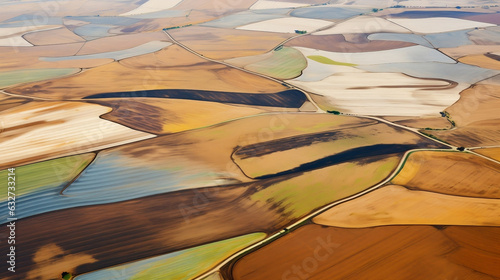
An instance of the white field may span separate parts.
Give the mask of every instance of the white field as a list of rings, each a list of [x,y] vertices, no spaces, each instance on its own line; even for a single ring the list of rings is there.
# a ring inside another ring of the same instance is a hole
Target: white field
[[[398,33],[412,33],[408,30],[394,23],[382,18],[369,16],[358,16],[358,17],[339,23],[331,28],[317,32],[312,34],[315,35],[343,34],[354,33],[377,33],[381,32]]]
[[[119,15],[122,16],[126,16],[142,14],[160,11],[162,10],[169,9],[175,6],[181,2],[183,0],[150,0],[135,9],[125,13]]]
[[[287,17],[289,18],[280,18],[268,20],[241,26],[236,29],[246,30],[261,31],[271,32],[286,33],[295,33],[295,30],[305,30],[309,33],[320,28],[321,28],[329,25],[333,23],[328,21],[323,20],[303,18]]]
[[[309,82],[290,80],[288,82],[310,92],[327,97],[328,103],[344,113],[381,116],[414,116],[435,115],[454,103],[460,98],[459,93],[470,85],[462,83],[455,87],[447,88],[448,83],[440,80],[421,79],[410,77],[400,73],[371,73],[367,72],[355,73],[350,73],[337,73],[321,81]]]
[[[283,2],[273,1],[263,0],[259,0],[249,8],[251,9],[249,10],[271,9],[282,8],[292,8],[308,6],[311,4],[303,3]]]
[[[0,46],[9,46],[13,47],[20,46],[33,46],[32,44],[25,40],[22,36],[25,34],[33,32],[49,30],[53,29],[60,28],[60,26],[48,25],[43,25],[39,26],[26,26],[18,27],[4,28],[0,28]]]
[[[0,166],[14,166],[16,162],[23,161],[23,164],[59,157],[89,152],[154,137],[154,135],[133,130],[124,126],[99,118],[103,114],[110,112],[111,108],[99,105],[80,102],[31,102],[0,113],[0,119],[3,125],[2,137],[0,141],[0,151],[1,156]]]
[[[412,19],[404,18],[392,18],[388,20],[405,27],[409,29],[414,32],[427,34],[430,33],[438,33],[445,32],[454,31],[473,28],[478,27],[486,27],[497,26],[493,24],[455,18],[439,17],[433,18],[416,18]]]
[[[312,55],[318,55],[323,56],[335,61],[360,65],[366,65],[390,63],[417,62],[431,62],[452,63],[456,63],[454,60],[448,57],[437,50],[418,45],[413,46],[396,49],[368,52],[354,53],[332,52],[300,47],[294,47],[302,52],[305,57]]]

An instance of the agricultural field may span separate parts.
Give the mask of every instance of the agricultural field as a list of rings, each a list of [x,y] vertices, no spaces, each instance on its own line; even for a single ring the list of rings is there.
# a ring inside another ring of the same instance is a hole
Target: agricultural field
[[[416,0],[396,1],[374,0],[113,0],[107,1],[91,0],[9,0],[0,2],[0,243],[1,280],[291,280],[320,279],[500,279],[500,27],[500,7],[497,0]]]

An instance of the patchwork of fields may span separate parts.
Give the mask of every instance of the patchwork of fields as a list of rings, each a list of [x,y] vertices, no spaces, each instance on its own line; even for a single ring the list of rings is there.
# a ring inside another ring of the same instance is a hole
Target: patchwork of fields
[[[327,1],[323,0],[167,0],[55,1],[35,0],[0,2],[0,190],[0,253],[4,256],[0,279],[71,280],[132,279],[261,280],[336,279],[500,279],[500,258],[500,8],[496,0]]]

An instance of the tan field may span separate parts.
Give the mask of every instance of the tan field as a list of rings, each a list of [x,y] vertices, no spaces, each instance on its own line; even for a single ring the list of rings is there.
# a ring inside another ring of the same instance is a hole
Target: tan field
[[[478,153],[486,156],[497,160],[500,161],[500,148],[490,148],[486,149],[478,149],[473,151]]]
[[[484,55],[469,55],[471,56],[466,56],[459,59],[460,62],[467,64],[474,65],[479,67],[491,69],[500,70],[500,61],[490,58]]]
[[[101,105],[73,102],[31,102],[0,112],[0,118],[3,124],[3,128],[0,151],[4,155],[0,163],[0,170],[8,168],[60,157],[98,150],[154,137],[154,135],[136,131],[115,123],[101,119],[99,116],[110,111],[112,109]]]
[[[84,43],[79,43],[75,43],[52,46],[38,46],[17,48],[7,47],[0,47],[0,61],[2,61],[2,71],[38,68],[46,68],[46,64],[39,65],[42,63],[38,58],[42,56],[68,56],[75,55]]]
[[[482,55],[489,52],[496,52],[500,51],[500,45],[465,45],[454,48],[440,48],[439,50],[446,54],[447,55],[455,59],[458,59],[465,56],[476,55]]]
[[[283,218],[277,209],[272,209],[267,205],[257,205],[250,203],[247,197],[248,185],[238,187],[227,186],[207,189],[197,189],[158,195],[116,203],[67,209],[63,211],[56,211],[23,219],[16,222],[16,227],[18,240],[23,240],[25,245],[17,247],[16,256],[16,264],[23,267],[11,280],[16,280],[20,277],[28,279],[39,275],[42,279],[52,279],[45,276],[57,277],[55,271],[59,277],[62,271],[70,270],[75,274],[79,274],[150,257],[156,256],[254,232],[275,232],[289,220]],[[3,269],[0,273],[0,279],[7,279],[11,276],[9,271]],[[0,229],[0,234],[6,234],[8,228],[4,226]],[[7,241],[0,245],[2,250],[7,251]],[[101,223],[102,219],[106,219],[106,223]]]
[[[260,249],[243,257],[232,267],[232,271],[224,271],[226,276],[231,273],[235,280],[272,279],[294,280],[299,279],[329,280],[338,279],[485,279],[491,280],[500,277],[500,268],[494,264],[500,262],[499,245],[500,227],[475,227],[453,226],[438,228],[430,226],[394,226],[354,229],[318,226],[313,224],[304,226]]]
[[[345,35],[339,34],[333,34],[331,35],[326,35],[310,36],[312,35],[298,37],[291,40],[284,45],[289,46],[293,46],[310,48],[333,52],[344,52],[348,53],[365,52],[378,51],[401,48],[412,46],[416,44],[396,41],[381,41],[383,40],[369,41],[363,33],[365,40],[361,42],[352,42],[346,41]]]
[[[138,158],[153,165],[161,164],[167,158],[177,155],[181,155],[189,159],[218,170],[227,172],[231,177],[244,182],[253,180],[242,174],[241,169],[233,162],[232,155],[239,148],[260,143],[280,143],[288,138],[303,136],[305,137],[326,132],[333,130],[352,127],[366,122],[366,120],[350,117],[346,117],[323,114],[279,112],[269,114],[259,115],[223,123],[214,126],[163,136],[113,149],[128,156]],[[438,147],[434,144],[425,140],[419,140],[412,135],[402,132],[396,132],[404,138],[400,143],[410,145],[418,141],[420,147]],[[386,147],[374,148],[366,150],[366,156],[370,151],[370,156],[376,157],[373,151],[380,151],[381,155],[393,153],[401,153],[401,149],[396,151],[390,144]],[[289,159],[287,166],[297,166],[302,163],[308,163],[300,156]],[[394,131],[390,128],[379,126],[380,133],[384,136],[384,131]],[[277,149],[281,149],[279,145],[275,146],[271,145],[267,152],[271,153]],[[326,151],[322,151],[325,157],[330,154]],[[271,174],[274,169],[270,169],[266,174]],[[366,135],[365,141],[373,136]],[[321,164],[312,168],[322,168]],[[294,149],[289,151],[298,155]],[[404,150],[411,149],[403,145]],[[307,160],[312,160],[315,158],[310,156]],[[393,169],[387,167],[389,173]],[[352,141],[360,140],[353,137]],[[363,159],[354,159],[361,162]]]
[[[498,110],[500,94],[500,86],[496,85],[478,84],[460,93],[460,100],[445,110],[450,114],[452,120],[456,123],[457,129],[446,131],[426,131],[437,137],[457,146],[473,147],[482,146],[497,145],[500,138],[500,111]]]
[[[256,55],[265,53],[275,48],[283,41],[294,34],[287,34],[252,31],[194,26],[185,28],[170,30],[169,31],[173,38],[190,48],[210,58],[222,60],[238,57]],[[220,44],[221,40],[225,44]]]
[[[276,92],[286,89],[283,85],[251,74],[216,63],[205,63],[187,72],[185,67],[169,67],[168,62],[160,62],[155,66],[145,69],[132,68],[126,64],[125,59],[123,64],[118,62],[108,64],[88,70],[78,75],[60,79],[54,81],[33,83],[9,89],[10,92],[28,96],[33,96],[56,99],[79,99],[94,94],[112,92],[135,91],[139,93],[143,90],[164,89],[196,89],[235,92],[261,93]],[[180,51],[174,48],[173,52],[181,55],[176,58],[181,61],[184,54],[190,62],[193,55],[186,51]],[[143,56],[156,56],[152,53]],[[166,51],[171,51],[168,47]]]
[[[441,194],[423,191],[413,191],[397,185],[389,185],[369,193],[361,197],[339,205],[319,215],[312,220],[316,223],[324,225],[352,228],[357,228],[387,225],[455,225],[488,226],[500,226],[500,199],[473,198]]]
[[[104,99],[91,101],[113,108],[113,111],[102,116],[102,118],[139,130],[155,134],[162,134],[173,133],[212,125],[248,116],[260,114],[268,111],[261,109],[257,109],[247,106],[235,106],[212,102],[207,102],[191,100],[152,98],[135,98],[131,99]]]
[[[411,154],[405,163],[404,167],[396,177],[391,182],[397,185],[401,185],[414,190],[420,190],[460,196],[487,198],[500,198],[500,166],[495,163],[474,155],[470,154],[455,152],[419,151]]]
[[[206,22],[216,18],[205,11],[201,11],[195,10],[189,11],[185,11],[185,15],[172,17],[145,19],[134,24],[128,26],[122,27],[117,27],[110,30],[110,33],[115,34],[125,34],[133,32],[135,33],[140,32],[144,33],[147,32],[160,32],[164,28],[176,27],[180,26],[193,25]]]

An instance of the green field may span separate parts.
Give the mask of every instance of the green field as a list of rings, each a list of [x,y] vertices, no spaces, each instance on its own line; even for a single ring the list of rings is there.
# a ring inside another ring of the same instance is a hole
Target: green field
[[[311,56],[306,56],[310,59],[320,63],[332,65],[347,66],[352,66],[350,67],[357,66],[356,64],[346,63],[335,61],[323,56],[317,55],[309,55]]]

